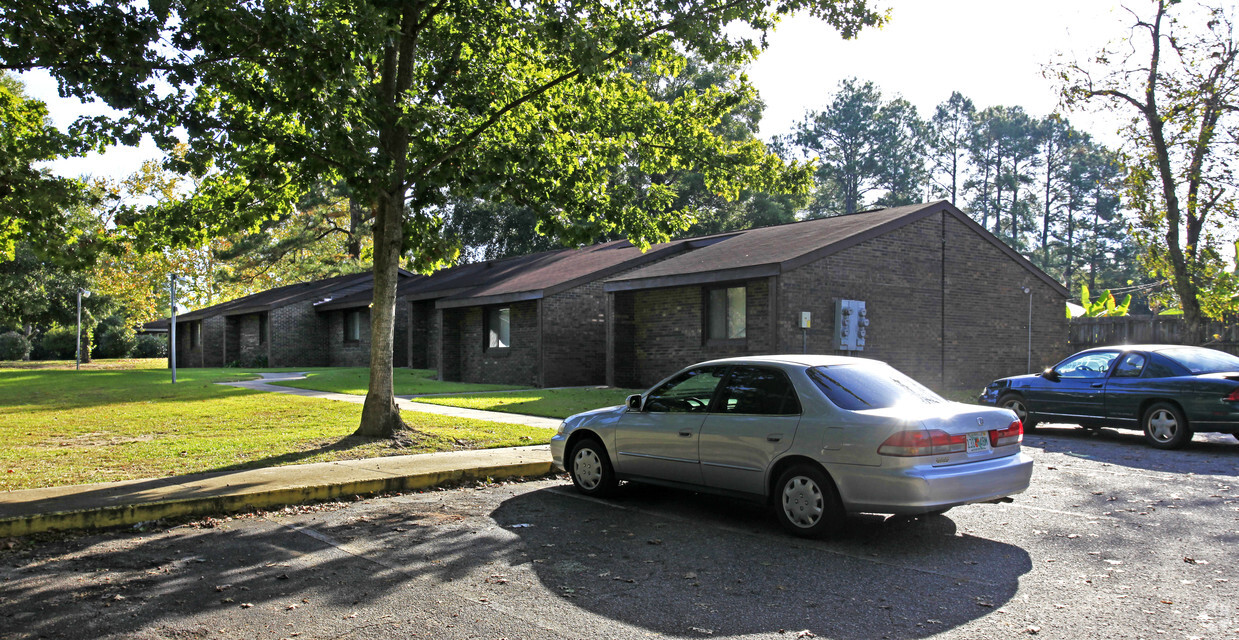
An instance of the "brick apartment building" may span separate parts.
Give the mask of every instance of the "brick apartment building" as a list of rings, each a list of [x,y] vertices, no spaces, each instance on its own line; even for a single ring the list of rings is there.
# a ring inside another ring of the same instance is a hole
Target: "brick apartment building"
[[[942,201],[668,242],[643,253],[624,241],[457,266],[425,277],[403,272],[396,296],[395,366],[433,369],[445,380],[549,386],[601,384],[644,388],[691,362],[734,355],[802,352],[854,355],[882,359],[938,390],[977,388],[990,380],[1050,364],[1067,353],[1066,289],[947,202]],[[365,366],[369,360],[369,306],[373,295],[371,274],[356,274],[274,289],[178,317],[178,363],[182,366],[220,366],[230,363],[276,366]],[[862,303],[866,320],[863,348],[848,351],[838,340],[835,316]]]
[[[705,359],[751,354],[794,353],[848,354],[882,360],[937,389],[979,388],[992,379],[1044,366],[1067,354],[1067,330],[1064,306],[1070,292],[949,203],[941,201],[743,231],[699,240],[700,248],[610,279],[603,286],[609,297],[608,385],[646,387],[681,367]],[[835,323],[842,301],[863,302],[867,321],[863,350],[840,349]],[[801,328],[802,312],[809,312],[809,328]]]
[[[277,367],[366,366],[369,361],[369,308],[373,277],[371,273],[359,273],[282,286],[177,316],[176,347],[177,365],[185,367],[220,367],[224,366]],[[402,339],[395,351],[397,366],[405,366],[406,351]],[[400,271],[401,279],[418,277],[406,271]],[[151,324],[167,327],[168,320]],[[339,299],[353,299],[341,305]]]

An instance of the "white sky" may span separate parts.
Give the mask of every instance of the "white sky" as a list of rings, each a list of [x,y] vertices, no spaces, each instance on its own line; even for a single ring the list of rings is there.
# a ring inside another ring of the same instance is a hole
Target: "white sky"
[[[1127,17],[1118,4],[1109,0],[1042,0],[1035,2],[999,0],[877,0],[893,9],[891,22],[885,29],[864,31],[853,41],[843,41],[833,29],[809,17],[794,17],[783,22],[771,38],[771,46],[748,72],[767,106],[760,131],[765,138],[786,132],[809,110],[824,108],[840,80],[852,76],[877,83],[887,98],[900,95],[914,103],[924,119],[955,90],[971,98],[979,109],[994,105],[1023,106],[1032,116],[1044,116],[1055,110],[1057,97],[1053,84],[1041,76],[1042,68],[1060,52],[1072,52],[1085,59],[1110,40],[1124,35]],[[105,155],[59,161],[52,166],[58,173],[120,179],[136,171],[143,160],[153,157],[156,151],[149,144],[140,148],[118,148]],[[25,74],[28,94],[46,101],[57,126],[65,126],[79,114],[103,112],[100,107],[59,99],[54,81],[45,74]],[[1117,120],[1071,113],[1071,123],[1109,144],[1116,144]],[[1141,0],[1130,1],[1143,10]]]

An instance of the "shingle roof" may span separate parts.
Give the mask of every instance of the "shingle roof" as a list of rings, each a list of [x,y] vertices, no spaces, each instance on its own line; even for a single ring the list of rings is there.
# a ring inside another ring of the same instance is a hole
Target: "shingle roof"
[[[686,241],[681,240],[655,245],[644,252],[627,241],[614,241],[580,248],[541,253],[510,261],[487,263],[468,272],[459,274],[450,285],[453,289],[468,288],[445,296],[436,305],[444,308],[508,302],[541,298],[676,254],[686,248]],[[427,286],[422,292],[433,291]]]
[[[946,201],[905,206],[741,231],[724,240],[610,279],[605,286],[607,291],[616,291],[689,285],[772,276],[804,265],[932,215],[945,212],[957,218],[1066,297],[1070,294],[1064,287]]]
[[[353,291],[370,288],[373,276],[369,271],[292,284],[274,288],[218,304],[191,311],[177,316],[178,321],[194,320],[217,315],[231,316],[265,311],[303,301],[329,298],[341,292]]]

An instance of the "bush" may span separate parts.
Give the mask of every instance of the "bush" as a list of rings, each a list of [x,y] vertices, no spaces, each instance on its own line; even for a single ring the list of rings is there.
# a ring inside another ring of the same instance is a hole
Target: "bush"
[[[30,355],[31,349],[31,342],[23,335],[15,331],[0,334],[0,361],[11,361],[24,360]]]
[[[124,325],[112,325],[101,329],[97,338],[97,344],[94,351],[95,357],[104,358],[123,358],[129,356],[136,346],[136,337],[133,330],[129,327]]]
[[[39,360],[74,360],[76,356],[77,340],[75,328],[57,326],[50,329],[39,338],[32,350],[32,358]]]
[[[168,355],[167,342],[167,338],[164,336],[148,334],[143,334],[137,336],[134,342],[134,346],[131,352],[131,356],[137,358],[166,358]]]

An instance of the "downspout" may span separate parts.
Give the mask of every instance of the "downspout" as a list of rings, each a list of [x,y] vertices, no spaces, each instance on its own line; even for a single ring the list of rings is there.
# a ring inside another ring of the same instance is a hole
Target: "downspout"
[[[940,385],[945,391],[946,383],[946,337],[946,299],[947,295],[946,282],[947,268],[946,264],[947,256],[947,235],[946,231],[948,215],[944,209],[940,221],[941,246],[940,269]]]

